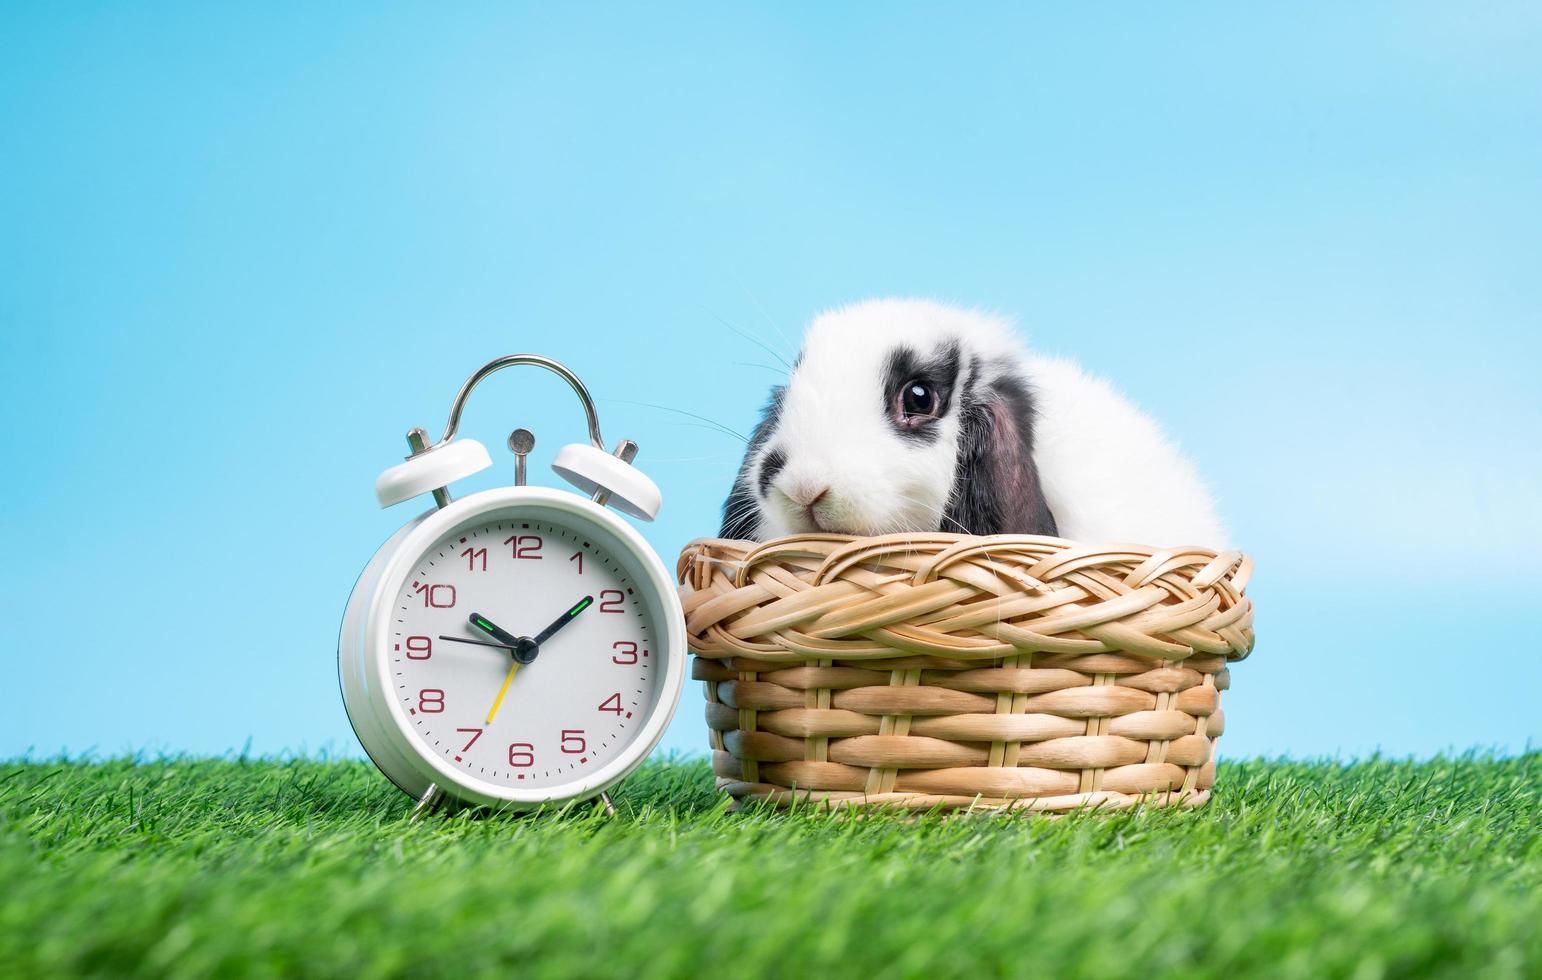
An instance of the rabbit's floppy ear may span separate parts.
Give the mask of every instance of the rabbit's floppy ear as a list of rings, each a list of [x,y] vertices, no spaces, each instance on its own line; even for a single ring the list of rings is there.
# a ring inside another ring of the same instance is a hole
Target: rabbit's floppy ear
[[[760,419],[751,435],[742,464],[729,495],[723,506],[723,517],[719,537],[736,539],[757,539],[760,532],[760,504],[757,494],[757,486],[761,494],[785,462],[785,455],[777,449],[763,455],[762,451],[774,432],[781,415],[785,386],[774,387]]]
[[[1033,455],[1035,411],[1031,390],[1025,382],[1011,375],[1001,375],[986,383],[967,388],[960,409],[960,438],[955,480],[942,523],[942,530],[981,535],[1008,533],[1058,535],[1056,521],[1047,504]]]

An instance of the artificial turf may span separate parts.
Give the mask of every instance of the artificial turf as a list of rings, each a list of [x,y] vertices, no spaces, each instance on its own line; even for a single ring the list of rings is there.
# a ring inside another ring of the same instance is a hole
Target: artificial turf
[[[1542,968],[1542,849],[1539,814],[1542,756],[1335,763],[1223,762],[1213,803],[1205,810],[1108,813],[1058,818],[843,816],[725,811],[702,761],[651,762],[624,785],[614,818],[590,806],[531,816],[461,814],[406,823],[409,802],[364,762],[303,760],[25,761],[0,765],[0,975],[509,975],[532,976],[830,975],[1451,976],[1537,977]]]

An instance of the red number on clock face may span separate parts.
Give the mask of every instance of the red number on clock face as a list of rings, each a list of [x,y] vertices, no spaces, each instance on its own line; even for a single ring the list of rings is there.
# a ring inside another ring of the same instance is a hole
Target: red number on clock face
[[[582,551],[574,553],[569,560],[570,563],[577,561],[577,571],[581,576],[583,573],[583,555]]]
[[[534,765],[533,745],[529,743],[513,743],[509,746],[508,755],[508,765],[514,768],[528,768]]]
[[[542,559],[541,551],[544,544],[543,538],[536,535],[516,535],[508,538],[503,543],[512,547],[512,556],[517,559]]]
[[[406,651],[406,657],[411,660],[427,660],[431,658],[432,650],[432,639],[427,636],[410,636],[405,639]]]
[[[587,745],[583,730],[562,730],[561,751],[566,754],[581,754],[586,751]]]
[[[598,710],[604,712],[610,712],[618,715],[623,712],[620,693],[615,693],[610,696],[598,706]]]
[[[623,613],[624,594],[620,590],[608,589],[600,592],[600,613]]]
[[[423,595],[425,608],[453,608],[456,602],[456,591],[454,586],[449,584],[414,583],[414,591]]]
[[[485,730],[481,728],[456,728],[457,733],[472,733],[470,740],[466,742],[461,751],[465,752],[469,751]]]
[[[445,693],[442,689],[427,688],[420,690],[418,710],[424,713],[431,714],[443,713],[445,705]]]
[[[474,548],[468,548],[461,552],[460,556],[468,559],[468,570],[473,571],[477,570],[486,571],[488,553],[486,548]]]
[[[613,644],[613,650],[618,651],[611,656],[614,664],[626,666],[633,665],[638,662],[638,643],[630,641],[618,641]]]

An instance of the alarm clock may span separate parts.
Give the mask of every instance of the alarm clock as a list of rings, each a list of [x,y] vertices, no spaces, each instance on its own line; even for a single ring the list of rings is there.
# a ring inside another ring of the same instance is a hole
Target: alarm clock
[[[418,801],[413,819],[440,803],[522,810],[598,797],[610,807],[607,791],[637,767],[659,741],[679,701],[685,674],[686,638],[680,601],[664,564],[636,530],[614,512],[652,521],[662,501],[657,486],[631,464],[638,447],[629,439],[606,451],[593,401],[583,383],[564,365],[539,355],[521,354],[497,358],[473,372],[456,395],[443,436],[431,446],[422,428],[407,433],[412,455],[379,475],[375,495],[384,508],[430,493],[435,505],[395,532],[369,561],[349,598],[340,631],[338,666],[344,708],[364,750],[386,778]],[[492,373],[517,364],[541,367],[560,375],[577,394],[586,416],[589,442],[565,446],[556,455],[552,469],[579,492],[526,486],[526,459],[534,444],[534,434],[519,428],[508,439],[516,457],[515,484],[453,498],[451,484],[493,465],[484,445],[457,435],[462,409],[472,390]]]

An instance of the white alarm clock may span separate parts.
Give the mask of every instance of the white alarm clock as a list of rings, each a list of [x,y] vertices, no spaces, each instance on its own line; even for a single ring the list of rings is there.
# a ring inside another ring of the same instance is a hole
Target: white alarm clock
[[[545,357],[521,354],[492,360],[469,377],[456,396],[443,438],[430,447],[421,428],[407,434],[413,455],[380,475],[375,490],[383,508],[431,492],[436,506],[399,529],[369,561],[348,602],[339,639],[339,674],[345,709],[364,750],[388,779],[419,801],[414,817],[438,803],[524,809],[600,796],[631,772],[657,744],[679,700],[685,674],[686,643],[682,611],[672,578],[640,534],[607,507],[642,520],[653,520],[662,500],[655,484],[631,465],[637,446],[627,439],[607,453],[593,402],[581,381],[566,367]],[[484,446],[456,435],[465,399],[491,373],[513,365],[542,366],[564,378],[578,395],[587,417],[590,443],[563,447],[552,468],[583,494],[525,486],[526,459],[535,438],[522,428],[509,437],[517,459],[515,484],[452,500],[448,485],[493,465]]]

